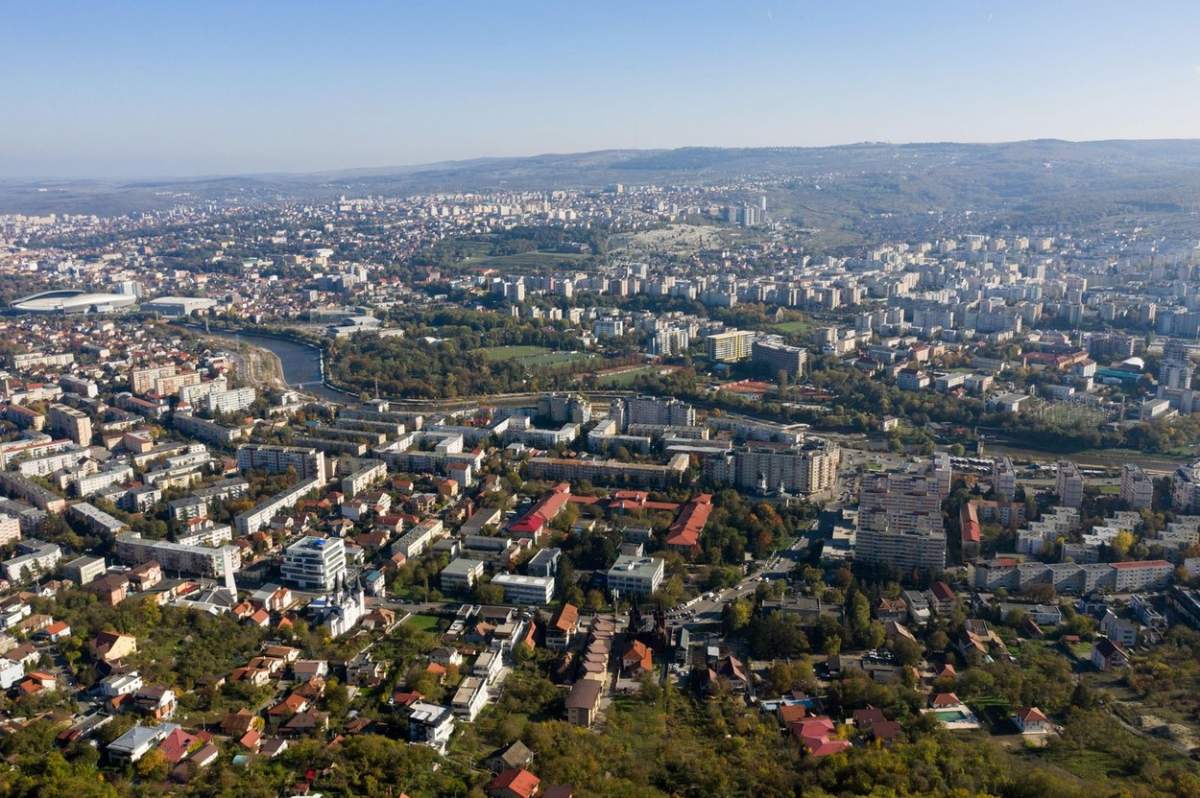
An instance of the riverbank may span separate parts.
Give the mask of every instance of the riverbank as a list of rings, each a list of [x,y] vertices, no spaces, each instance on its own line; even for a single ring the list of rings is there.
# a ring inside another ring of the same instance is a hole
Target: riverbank
[[[202,326],[187,324],[188,329],[198,334],[222,341],[227,345],[231,342],[237,347],[244,345],[269,354],[269,360],[274,360],[274,365],[268,365],[266,360],[258,365],[264,376],[269,375],[279,381],[281,387],[286,386],[309,394],[323,400],[343,403],[352,397],[327,386],[324,380],[323,353],[319,347],[281,336],[276,336],[259,333],[237,332],[215,329],[204,330]]]

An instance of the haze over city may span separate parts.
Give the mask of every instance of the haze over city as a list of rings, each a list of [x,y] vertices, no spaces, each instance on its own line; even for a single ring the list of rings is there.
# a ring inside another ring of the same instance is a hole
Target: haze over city
[[[8,4],[0,37],[0,67],[9,78],[0,89],[6,123],[0,129],[0,177],[139,177],[311,171],[418,164],[444,160],[622,148],[804,146],[873,141],[1007,141],[1031,139],[1192,138],[1200,129],[1200,60],[1193,51],[1200,7],[1188,2],[1155,3],[1153,14],[1135,3],[742,3],[464,3],[448,13],[438,4],[346,3],[66,3],[49,13],[37,4]]]

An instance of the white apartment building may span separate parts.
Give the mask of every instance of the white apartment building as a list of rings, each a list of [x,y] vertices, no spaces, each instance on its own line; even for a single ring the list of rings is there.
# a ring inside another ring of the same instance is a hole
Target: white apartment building
[[[609,591],[625,596],[632,595],[647,597],[655,592],[663,580],[665,571],[664,562],[661,558],[620,555],[606,574],[607,586]]]
[[[246,444],[239,447],[237,451],[238,468],[242,470],[263,470],[273,473],[285,473],[290,469],[294,469],[297,475],[303,480],[316,479],[323,485],[327,480],[325,453],[314,448],[256,444]]]
[[[997,499],[1001,501],[1011,502],[1015,499],[1017,481],[1016,474],[1011,458],[1006,456],[996,458],[993,463],[992,483]]]
[[[286,549],[281,571],[284,580],[302,589],[327,592],[332,590],[340,577],[346,574],[346,561],[344,543],[341,538],[321,538],[313,536],[305,536]]]
[[[1064,506],[1077,508],[1081,506],[1084,492],[1084,485],[1082,476],[1076,464],[1071,461],[1062,460],[1057,463],[1056,492],[1059,497],[1059,503]]]
[[[752,346],[756,334],[752,331],[731,330],[706,337],[708,357],[715,361],[728,363],[737,362],[748,359],[752,354]]]
[[[1153,481],[1140,466],[1132,464],[1124,464],[1121,470],[1120,493],[1121,500],[1133,509],[1144,509],[1152,506],[1154,491]]]
[[[217,579],[222,578],[228,573],[236,573],[241,567],[241,551],[235,546],[222,546],[218,548],[183,544],[171,541],[146,539],[135,533],[125,533],[116,538],[115,554],[123,563],[134,565],[141,564],[152,560],[158,562],[164,572],[174,572],[190,574]]]
[[[550,577],[541,577],[511,574],[499,574],[492,579],[491,584],[503,587],[506,602],[521,604],[549,604],[553,597],[554,587],[554,579]]]

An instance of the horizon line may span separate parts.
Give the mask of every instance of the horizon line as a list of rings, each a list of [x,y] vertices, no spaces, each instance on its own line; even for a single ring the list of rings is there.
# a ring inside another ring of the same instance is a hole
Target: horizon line
[[[400,170],[415,172],[443,167],[460,166],[490,161],[516,161],[552,157],[570,157],[622,152],[637,153],[656,153],[692,150],[748,150],[752,151],[844,149],[873,146],[908,147],[925,146],[1004,146],[1046,142],[1079,145],[1123,143],[1175,143],[1200,142],[1200,137],[1070,139],[1048,136],[1019,139],[984,141],[931,140],[898,142],[882,140],[870,140],[820,145],[758,145],[754,146],[686,145],[671,147],[612,147],[587,150],[538,152],[521,155],[484,155],[407,164],[394,164],[301,170],[288,170],[146,175],[117,175],[105,177],[86,177],[69,175],[26,177],[0,175],[0,183],[33,185],[59,183],[110,183],[199,182],[217,180],[264,178],[310,178],[324,176],[351,176],[357,172]]]

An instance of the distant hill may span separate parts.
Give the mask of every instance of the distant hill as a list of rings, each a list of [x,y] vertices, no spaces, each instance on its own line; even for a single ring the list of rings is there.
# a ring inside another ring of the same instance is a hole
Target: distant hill
[[[105,214],[171,206],[182,198],[249,203],[289,199],[315,200],[368,194],[401,195],[424,192],[505,189],[596,188],[614,184],[712,184],[743,177],[767,178],[778,182],[769,192],[772,211],[815,226],[841,225],[848,216],[858,220],[915,218],[967,211],[1020,223],[1036,218],[1042,224],[1064,224],[1113,216],[1190,214],[1200,206],[1200,140],[1095,141],[1033,140],[998,144],[927,143],[923,144],[868,143],[821,148],[684,148],[669,150],[617,150],[511,158],[488,158],[405,167],[377,168],[310,174],[273,174],[151,181],[0,181],[0,212],[88,212]]]

